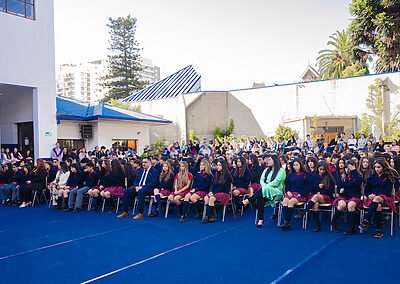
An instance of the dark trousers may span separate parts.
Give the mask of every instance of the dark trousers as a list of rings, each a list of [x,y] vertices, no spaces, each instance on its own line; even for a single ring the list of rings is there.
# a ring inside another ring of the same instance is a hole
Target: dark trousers
[[[142,213],[143,214],[145,202],[145,197],[148,196],[152,195],[154,193],[154,189],[142,188],[138,193],[138,213]]]
[[[261,188],[260,190],[256,191],[250,199],[249,197],[249,201],[253,203],[254,202],[256,202],[257,214],[258,221],[259,220],[264,220],[264,207],[267,200],[267,199],[263,197]]]
[[[32,193],[35,190],[41,190],[45,188],[46,187],[42,184],[32,183],[30,184],[24,184],[20,186],[20,188],[22,199],[23,202],[27,202],[32,201],[33,198]]]
[[[129,188],[124,191],[122,199],[123,206],[122,209],[123,211],[128,212],[130,206],[133,207],[133,203],[135,198],[138,194],[135,188]]]

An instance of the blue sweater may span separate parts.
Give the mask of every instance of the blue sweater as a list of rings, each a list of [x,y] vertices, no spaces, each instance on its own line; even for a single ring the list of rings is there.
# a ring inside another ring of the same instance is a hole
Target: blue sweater
[[[82,183],[82,174],[79,172],[73,173],[71,172],[66,185],[72,188],[79,187]]]
[[[314,194],[315,194],[319,192],[322,194],[329,196],[333,196],[334,191],[335,187],[335,183],[332,181],[329,182],[329,188],[326,188],[325,186],[321,189],[319,186],[319,184],[323,183],[322,180],[322,176],[321,176],[318,174],[314,173],[310,175],[309,176],[308,190]]]
[[[18,170],[18,171],[14,173],[14,175],[12,179],[12,182],[18,184],[16,185],[21,185],[25,183],[26,181],[26,175],[24,171],[22,170]]]
[[[202,191],[209,192],[211,185],[212,179],[212,175],[209,175],[205,173],[203,174],[199,172],[195,175],[192,188],[196,190],[197,191]]]
[[[160,182],[160,179],[158,182],[157,188],[160,189],[172,191],[174,191],[174,177],[175,179],[174,173],[171,173],[170,172],[168,181],[165,181],[165,177],[162,177]]]
[[[259,165],[255,167],[249,167],[250,173],[250,177],[251,183],[256,183],[260,184],[260,182],[261,176],[264,170],[265,169],[261,166]]]
[[[286,192],[295,192],[299,193],[302,197],[305,197],[310,191],[308,184],[309,180],[309,176],[307,172],[292,172],[286,176],[285,183]]]
[[[87,174],[85,182],[85,186],[89,186],[87,187],[92,188],[96,186],[97,186],[99,180],[99,176],[97,172],[95,171],[92,173],[87,173]]]
[[[238,169],[236,169],[233,174],[233,185],[237,188],[242,188],[246,189],[249,187],[251,178],[251,174],[249,170],[250,169],[246,169],[243,176],[241,177],[239,176],[240,174]]]
[[[219,193],[225,193],[229,194],[231,189],[232,179],[230,174],[227,174],[226,179],[225,177],[225,182],[221,184],[215,184],[214,181],[216,177],[216,175],[214,175],[211,185],[210,191],[214,194]]]
[[[380,176],[379,177],[377,173],[372,173],[374,174],[370,175],[367,181],[365,188],[365,195],[367,196],[371,194],[379,195],[382,194],[388,196],[386,197],[390,197],[392,193],[393,184],[391,180],[385,175],[384,174]]]
[[[341,177],[338,181],[338,187],[337,187],[339,195],[345,198],[350,198],[354,197],[359,198],[361,197],[361,192],[362,178],[360,174],[359,174],[357,170],[353,170],[352,173],[351,177],[344,180]],[[344,187],[344,192],[340,194],[340,190]]]

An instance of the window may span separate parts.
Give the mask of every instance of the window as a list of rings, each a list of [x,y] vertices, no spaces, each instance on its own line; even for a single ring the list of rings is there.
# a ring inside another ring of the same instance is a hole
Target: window
[[[112,139],[112,146],[115,150],[117,148],[121,149],[126,150],[129,148],[131,148],[135,151],[137,151],[137,140],[135,139]]]
[[[0,11],[10,14],[30,19],[34,20],[35,18],[35,14],[34,7],[35,5],[34,0],[0,0]]]
[[[60,147],[64,148],[65,146],[70,151],[74,148],[78,149],[80,148],[84,148],[85,146],[84,140],[82,139],[58,139],[57,142],[60,143]]]

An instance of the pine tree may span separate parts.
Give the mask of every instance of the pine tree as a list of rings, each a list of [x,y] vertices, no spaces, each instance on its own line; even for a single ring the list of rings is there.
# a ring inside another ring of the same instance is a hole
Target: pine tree
[[[107,95],[102,101],[108,101],[111,99],[122,99],[141,89],[145,86],[146,82],[141,80],[139,72],[143,69],[141,64],[139,43],[135,40],[136,24],[137,19],[129,15],[126,17],[118,17],[117,19],[109,18],[109,22],[107,25],[110,34],[109,47],[110,54],[108,56],[108,74],[103,79],[103,86],[108,89]]]

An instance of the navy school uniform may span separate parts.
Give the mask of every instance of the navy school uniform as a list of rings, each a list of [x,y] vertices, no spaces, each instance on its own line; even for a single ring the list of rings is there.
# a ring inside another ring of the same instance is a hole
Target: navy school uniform
[[[335,201],[335,205],[341,200],[349,201],[353,201],[356,202],[357,206],[361,206],[361,187],[363,179],[357,170],[353,170],[351,176],[349,177],[344,178],[346,179],[340,178],[338,181],[337,188],[339,195],[339,196]],[[342,188],[344,189],[343,193],[339,193]]]
[[[225,182],[220,184],[215,184],[214,181],[216,179],[216,175],[215,174],[211,183],[210,192],[212,192],[215,197],[217,201],[221,202],[223,205],[227,205],[229,203],[230,199],[230,194],[231,186],[233,181],[231,175],[228,173],[225,178]]]
[[[157,188],[161,190],[161,189],[164,190],[171,192],[175,191],[174,190],[174,180],[175,176],[174,173],[170,173],[169,175],[169,179],[166,181],[165,177],[162,177],[160,181],[160,178],[158,181]],[[163,195],[165,195],[164,193]]]
[[[251,175],[250,170],[246,168],[246,169],[242,177],[240,177],[240,171],[238,168],[234,171],[233,176],[233,185],[239,190],[241,194],[247,194],[248,192],[248,188],[250,184],[251,179]],[[240,190],[240,189],[244,189],[245,190]]]
[[[199,191],[206,192],[208,193],[210,189],[213,176],[206,173],[202,173],[198,172],[194,177],[194,181],[192,187],[196,192]]]
[[[48,183],[50,183],[54,181],[56,177],[56,175],[58,171],[58,167],[51,167],[49,171]]]
[[[98,185],[99,178],[99,174],[95,171],[91,172],[93,173],[86,173],[85,182],[84,181],[84,186],[86,186],[90,188],[92,188]]]
[[[322,176],[316,173],[311,173],[313,174],[309,174],[309,180],[308,189],[312,194],[316,194],[319,192],[323,196],[326,203],[330,203],[333,202],[333,196],[335,189],[335,183],[331,180],[329,184],[329,188],[324,187],[321,189],[318,184],[324,183],[322,181]]]
[[[81,186],[83,181],[82,176],[83,175],[79,172],[73,173],[71,172],[66,185],[71,188],[73,188]]]
[[[383,174],[380,176],[376,173],[372,173],[374,174],[370,175],[367,181],[365,188],[365,194],[363,195],[367,196],[371,194],[379,195],[383,195],[387,197],[391,197],[392,195],[393,183],[387,176]]]
[[[309,176],[307,172],[292,172],[287,175],[287,176],[285,180],[285,188],[286,192],[290,192],[294,195],[292,196],[295,197],[300,201],[306,201],[308,196],[311,191],[308,185],[309,181]],[[286,197],[290,199],[290,198],[291,197],[287,196]]]

